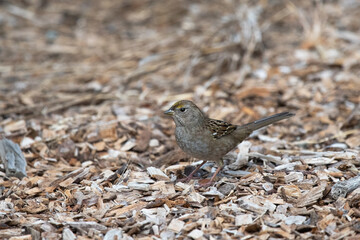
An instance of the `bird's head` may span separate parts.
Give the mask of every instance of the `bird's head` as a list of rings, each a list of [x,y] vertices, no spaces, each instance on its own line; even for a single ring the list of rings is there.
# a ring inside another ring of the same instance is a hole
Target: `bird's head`
[[[203,112],[192,102],[188,100],[182,100],[175,103],[166,111],[163,113],[165,114],[172,117],[176,125],[176,126],[191,127],[195,127],[200,125],[205,119],[206,118]]]

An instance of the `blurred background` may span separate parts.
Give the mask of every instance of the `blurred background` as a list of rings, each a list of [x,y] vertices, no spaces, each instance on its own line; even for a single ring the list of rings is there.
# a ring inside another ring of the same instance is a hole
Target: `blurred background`
[[[238,169],[257,173],[262,166],[278,182],[284,183],[283,177],[271,174],[276,165],[297,162],[297,170],[305,170],[306,178],[315,180],[306,191],[319,183],[314,171],[331,168],[332,176],[318,178],[333,181],[350,178],[359,174],[360,116],[360,0],[291,1],[263,0],[254,1],[216,0],[124,0],[120,1],[106,0],[0,0],[0,135],[18,143],[27,161],[27,178],[21,181],[6,178],[1,164],[0,195],[12,200],[17,211],[29,213],[26,220],[19,214],[5,215],[9,222],[2,222],[21,229],[24,223],[37,222],[33,219],[48,219],[48,214],[60,223],[71,217],[79,219],[78,211],[83,211],[82,219],[93,221],[104,218],[102,207],[114,208],[122,216],[120,207],[132,204],[141,196],[138,191],[131,192],[134,196],[115,190],[116,194],[106,189],[122,181],[137,180],[149,165],[163,169],[176,163],[190,160],[176,147],[173,122],[163,116],[163,111],[177,100],[191,99],[211,117],[237,124],[243,124],[282,111],[295,112],[296,116],[255,133],[244,152],[255,153]],[[113,217],[106,220],[109,226],[127,226],[126,231],[136,231],[137,218],[131,218],[131,224]],[[60,236],[61,228],[55,234],[49,223],[38,233]],[[134,171],[132,175],[119,179],[128,168]],[[227,181],[238,183],[238,179],[232,175]],[[236,193],[248,195],[248,189]],[[345,222],[340,212],[338,222]],[[263,191],[260,185],[252,191]],[[299,188],[296,197],[302,196]]]
[[[172,121],[163,120],[162,111],[174,101],[182,99],[192,99],[212,117],[240,124],[281,111],[291,111],[297,114],[291,126],[285,126],[283,132],[293,140],[318,149],[337,143],[340,148],[359,147],[360,33],[360,23],[358,17],[360,2],[355,0],[335,1],[160,1],[131,0],[127,1],[73,1],[21,0],[0,2],[0,124],[6,136],[18,137],[18,143],[25,135],[38,136],[48,139],[55,139],[65,134],[79,134],[78,138],[70,139],[81,142],[92,137],[78,131],[82,126],[97,121],[109,121],[117,119],[117,123],[144,124],[152,129],[158,128],[171,136]],[[117,139],[120,130],[116,128],[113,138]],[[60,127],[50,127],[61,122]]]

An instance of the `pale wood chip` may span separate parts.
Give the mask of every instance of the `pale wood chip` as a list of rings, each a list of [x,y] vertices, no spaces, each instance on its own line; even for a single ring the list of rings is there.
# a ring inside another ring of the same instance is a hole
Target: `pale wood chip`
[[[76,239],[76,235],[68,228],[64,228],[63,233],[62,231],[62,236],[63,240],[74,240]]]
[[[186,197],[187,201],[191,202],[202,203],[205,199],[205,197],[198,193],[194,191],[191,191]]]
[[[142,213],[146,216],[146,221],[152,222],[153,223],[157,225],[160,225],[166,222],[166,218],[167,212],[165,208],[160,207],[160,208],[142,209],[141,212]]]
[[[170,223],[167,228],[170,230],[176,232],[174,233],[179,233],[183,228],[185,224],[185,222],[181,220],[175,219],[173,219]]]
[[[284,223],[285,221],[285,224],[290,225],[294,224],[299,225],[303,224],[306,219],[306,217],[304,216],[289,216],[285,219]]]
[[[169,184],[164,181],[158,181],[156,182],[150,186],[150,190],[157,190],[161,192],[159,193],[166,195],[175,194],[175,188],[173,184],[169,183]]]
[[[107,229],[107,227],[96,222],[90,221],[78,221],[76,222],[65,222],[65,223],[74,228],[76,228],[80,230],[97,229],[95,230],[103,231]]]
[[[33,239],[31,234],[29,234],[27,235],[10,237],[9,240],[31,240]]]
[[[22,149],[26,149],[31,147],[35,142],[32,138],[26,137],[25,137],[21,140],[20,144],[20,148]]]
[[[67,187],[73,183],[74,181],[75,180],[71,177],[70,177],[65,180],[59,183],[59,186],[63,187]]]
[[[337,161],[333,158],[321,157],[313,157],[315,158],[304,159],[303,162],[307,164],[310,164],[318,166],[331,164],[336,162]]]
[[[21,120],[17,121],[13,121],[5,125],[4,130],[5,133],[10,134],[16,132],[20,132],[24,133],[27,132],[26,123],[24,120]]]
[[[27,176],[26,169],[27,163],[21,150],[18,144],[17,144],[12,141],[5,138],[1,139],[1,135],[0,138],[0,159],[4,165],[6,174],[9,177],[14,176],[21,179],[22,178],[26,176]]]
[[[145,207],[148,204],[145,202],[141,201],[127,206],[122,207],[122,208],[110,210],[107,212],[105,216],[114,216],[118,217],[131,212],[134,210],[136,210],[138,211]]]
[[[327,215],[317,223],[317,227],[318,227],[322,230],[324,230],[330,223],[334,221],[335,218],[333,214],[329,214]]]
[[[193,239],[198,240],[196,239],[201,239],[204,233],[200,230],[196,229],[195,229],[191,231],[187,236]]]
[[[330,194],[333,199],[337,199],[340,197],[344,197],[350,193],[352,191],[360,187],[360,175],[349,179],[345,181],[337,182],[331,189],[331,190]]]
[[[112,240],[117,239],[119,240],[123,238],[123,233],[122,229],[118,228],[120,229],[112,229],[108,231],[105,235],[103,240]]]
[[[240,226],[249,224],[253,223],[253,219],[251,214],[245,214],[241,215],[237,215],[235,218],[235,224],[236,226]]]
[[[25,191],[26,194],[31,195],[35,195],[41,193],[43,190],[37,187],[35,187],[30,189],[29,189]]]
[[[94,143],[93,145],[97,151],[104,151],[106,147],[106,143],[103,141],[99,141],[101,142]]]
[[[285,181],[286,183],[295,182],[299,182],[303,180],[304,178],[304,177],[303,173],[299,172],[290,172],[289,174],[285,176]]]
[[[136,143],[134,139],[131,139],[127,141],[120,149],[120,151],[121,151],[125,152],[130,150],[137,145],[136,144]]]
[[[281,157],[270,155],[266,155],[256,152],[250,152],[248,155],[251,157],[261,158],[260,159],[275,163],[275,164],[280,165],[288,163],[288,160],[284,159],[281,159]]]
[[[144,191],[149,191],[150,189],[150,185],[146,183],[130,182],[129,182],[127,186],[132,189]]]
[[[359,146],[360,146],[360,134],[358,134],[353,136],[352,136],[347,139],[345,140],[347,141],[345,141],[347,145],[349,145],[350,148],[355,148]]]
[[[322,183],[320,186],[312,188],[308,193],[302,195],[299,199],[298,204],[297,202],[297,207],[302,207],[309,206],[315,203],[320,199],[323,197],[324,191],[326,187],[326,183]]]
[[[239,202],[239,206],[242,207],[242,208],[258,214],[262,214],[266,212],[267,209],[257,204],[246,199],[241,199]]]
[[[158,180],[170,181],[170,178],[158,168],[152,167],[148,167],[147,170],[148,174],[152,177]]]
[[[295,235],[287,232],[281,229],[272,228],[268,227],[267,227],[262,231],[269,233],[274,233],[284,238],[285,239],[294,239],[295,237]]]

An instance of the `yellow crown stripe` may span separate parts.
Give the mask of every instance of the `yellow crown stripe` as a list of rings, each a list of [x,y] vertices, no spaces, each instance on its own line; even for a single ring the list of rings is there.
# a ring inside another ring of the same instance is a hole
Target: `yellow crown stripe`
[[[173,108],[176,109],[178,109],[184,107],[184,103],[181,101],[176,102],[174,105],[173,103]]]

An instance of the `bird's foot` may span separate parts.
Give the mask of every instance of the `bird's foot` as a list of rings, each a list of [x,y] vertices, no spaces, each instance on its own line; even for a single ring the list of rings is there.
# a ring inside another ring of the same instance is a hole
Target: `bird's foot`
[[[190,176],[183,178],[177,180],[177,182],[179,182],[186,183],[190,181],[193,177],[188,177]]]
[[[195,188],[199,189],[197,188],[202,188],[202,187],[204,188],[212,186],[214,183],[215,182],[211,179],[201,179],[203,180],[199,180],[199,185]]]
[[[188,176],[187,177],[176,180],[176,182],[179,182],[186,183],[193,179],[198,179],[200,178],[196,177],[190,175]]]
[[[222,168],[223,167],[219,167],[210,179],[204,179],[199,181],[199,186],[196,188],[207,187],[212,186],[214,184],[215,180],[216,177],[219,172]]]
[[[180,179],[179,178],[178,182],[184,182],[182,183],[189,182],[192,178],[193,180],[193,175],[204,165],[207,161],[204,160],[201,164],[196,167],[196,169],[191,172],[186,178]]]

